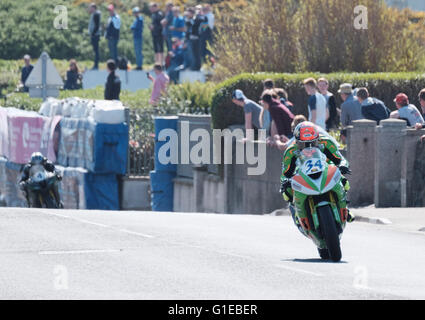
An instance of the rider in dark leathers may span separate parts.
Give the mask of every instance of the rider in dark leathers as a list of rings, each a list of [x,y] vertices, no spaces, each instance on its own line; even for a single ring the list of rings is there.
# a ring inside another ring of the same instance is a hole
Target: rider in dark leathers
[[[50,172],[55,173],[59,181],[63,180],[61,176],[56,170],[54,164],[45,157],[39,152],[34,152],[31,156],[30,162],[24,166],[19,184],[21,189],[24,193],[26,197],[29,207],[33,207],[40,208],[41,204],[39,200],[33,192],[27,190],[26,185],[27,180],[30,178],[30,170],[32,166],[37,165],[42,165],[46,171]],[[56,200],[60,207],[63,207],[61,202],[59,193],[58,188],[58,184],[55,184],[53,190]]]

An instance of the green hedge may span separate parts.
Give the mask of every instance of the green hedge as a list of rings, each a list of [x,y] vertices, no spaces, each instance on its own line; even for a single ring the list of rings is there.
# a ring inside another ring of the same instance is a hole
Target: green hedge
[[[268,78],[275,80],[276,87],[280,87],[286,89],[288,93],[290,101],[294,103],[295,107],[295,113],[307,115],[307,107],[308,97],[304,89],[302,82],[306,77],[313,77],[317,79],[322,76],[326,77],[329,81],[330,85],[329,91],[335,94],[338,106],[342,101],[337,93],[340,84],[347,82],[352,83],[354,87],[367,87],[371,95],[385,102],[388,108],[395,110],[393,100],[397,93],[402,92],[406,93],[409,97],[411,103],[418,104],[417,96],[420,89],[425,88],[425,74],[411,73],[344,73],[320,74],[316,73],[294,74],[272,74],[260,73],[258,74],[241,74],[225,81],[217,85],[216,89],[211,101],[211,111],[213,124],[214,128],[223,129],[231,125],[244,123],[244,117],[242,108],[236,106],[232,103],[231,98],[232,92],[236,89],[241,89],[250,100],[258,101],[263,90],[262,81]]]

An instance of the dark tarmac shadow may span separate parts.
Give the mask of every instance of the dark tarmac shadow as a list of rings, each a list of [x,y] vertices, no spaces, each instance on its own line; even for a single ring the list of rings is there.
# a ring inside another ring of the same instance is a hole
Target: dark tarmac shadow
[[[280,261],[288,262],[307,263],[326,263],[341,264],[345,264],[349,262],[342,260],[339,262],[334,262],[330,260],[325,260],[318,258],[311,258],[303,259],[296,258],[292,259],[283,259]]]

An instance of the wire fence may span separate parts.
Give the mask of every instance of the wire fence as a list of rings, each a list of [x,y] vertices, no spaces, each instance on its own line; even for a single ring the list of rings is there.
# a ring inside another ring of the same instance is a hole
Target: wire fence
[[[154,117],[156,114],[151,110],[146,110],[135,108],[137,109],[127,109],[127,117],[129,125],[129,140],[128,153],[127,176],[133,177],[144,176],[148,176],[150,171],[154,170],[154,147],[155,143],[154,128]]]

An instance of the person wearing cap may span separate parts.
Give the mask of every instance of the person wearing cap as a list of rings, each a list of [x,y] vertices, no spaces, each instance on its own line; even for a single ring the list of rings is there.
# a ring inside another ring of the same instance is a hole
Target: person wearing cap
[[[352,85],[348,83],[340,84],[340,88],[338,91],[343,102],[341,105],[341,123],[344,128],[351,125],[353,121],[357,120],[364,119],[361,110],[361,105],[357,98],[354,95]]]
[[[155,62],[158,64],[163,65],[164,61],[164,42],[162,21],[164,18],[164,14],[159,8],[158,4],[154,2],[150,3],[151,20],[151,24],[149,27],[151,31],[155,56]]]
[[[249,99],[244,95],[243,91],[238,89],[233,92],[232,97],[232,102],[236,105],[243,108],[245,116],[245,127],[247,130],[250,129],[258,130],[263,128],[260,118],[263,109],[260,105]]]
[[[390,113],[390,117],[396,119],[402,119],[407,121],[407,125],[411,127],[416,126],[414,125],[419,124],[424,125],[424,120],[422,116],[418,110],[414,105],[410,104],[407,95],[403,93],[399,93],[394,100],[397,110]]]
[[[110,16],[107,23],[105,36],[108,41],[108,45],[110,53],[110,58],[115,60],[116,64],[118,61],[118,45],[120,34],[121,20],[119,16],[115,10],[114,5],[110,4],[107,8]]]
[[[365,119],[376,121],[379,126],[381,120],[389,119],[390,114],[390,110],[386,107],[384,103],[378,99],[369,96],[369,92],[368,92],[367,88],[359,88],[357,92],[357,98],[361,104],[361,110],[363,115]]]
[[[135,19],[131,27],[133,34],[134,47],[136,60],[136,66],[137,64],[136,70],[142,70],[143,62],[143,55],[142,51],[143,43],[143,38],[144,20],[141,14],[140,13],[140,8],[136,6],[132,10],[133,16],[134,14]]]
[[[25,83],[30,74],[34,67],[31,63],[31,58],[27,53],[23,58],[25,64],[21,71],[21,85],[23,86],[23,90],[24,92],[28,92],[29,90],[29,88],[25,86]]]
[[[88,10],[90,14],[90,18],[88,27],[88,31],[90,36],[91,41],[91,45],[92,45],[95,57],[94,60],[94,65],[92,69],[93,70],[94,70],[98,69],[99,59],[100,59],[99,50],[99,44],[101,32],[101,24],[100,26],[101,18],[101,12],[97,9],[97,5],[95,3],[91,3]]]

